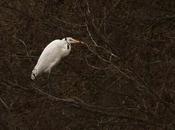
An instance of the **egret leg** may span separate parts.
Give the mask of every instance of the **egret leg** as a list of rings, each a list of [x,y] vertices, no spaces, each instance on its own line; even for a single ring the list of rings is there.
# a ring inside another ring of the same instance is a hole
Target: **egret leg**
[[[51,82],[52,84],[51,77],[51,72],[49,72],[48,77],[48,92],[51,93],[52,86]]]

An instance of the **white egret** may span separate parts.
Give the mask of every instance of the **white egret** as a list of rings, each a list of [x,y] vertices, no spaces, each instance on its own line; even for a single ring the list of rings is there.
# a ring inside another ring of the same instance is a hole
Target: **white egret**
[[[31,79],[34,80],[35,80],[37,76],[41,75],[43,73],[48,73],[48,81],[50,78],[50,74],[53,67],[58,64],[61,59],[66,56],[69,55],[69,54],[71,50],[71,44],[82,43],[78,40],[74,39],[70,37],[66,37],[68,38],[64,38],[61,40],[58,39],[53,41],[45,47],[45,48],[41,54],[36,65],[33,70],[31,75]]]

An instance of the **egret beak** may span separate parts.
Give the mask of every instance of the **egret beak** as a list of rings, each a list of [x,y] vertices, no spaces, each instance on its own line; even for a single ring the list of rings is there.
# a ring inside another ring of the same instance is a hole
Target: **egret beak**
[[[74,39],[74,44],[81,44],[81,41]]]
[[[77,45],[75,44],[80,45],[85,45],[85,43],[79,40],[74,39],[74,44]]]

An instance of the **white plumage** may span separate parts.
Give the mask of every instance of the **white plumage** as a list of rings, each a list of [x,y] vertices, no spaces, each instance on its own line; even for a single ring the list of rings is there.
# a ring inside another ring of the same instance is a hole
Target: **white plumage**
[[[51,73],[51,69],[56,65],[58,64],[61,59],[62,58],[68,55],[69,55],[69,54],[71,50],[71,44],[74,43],[79,43],[81,42],[70,37],[66,37],[68,38],[64,38],[61,40],[55,40],[51,42],[51,43],[47,45],[40,56],[36,65],[33,70],[31,75],[31,79],[34,80],[35,78],[43,73],[49,73],[49,74]]]

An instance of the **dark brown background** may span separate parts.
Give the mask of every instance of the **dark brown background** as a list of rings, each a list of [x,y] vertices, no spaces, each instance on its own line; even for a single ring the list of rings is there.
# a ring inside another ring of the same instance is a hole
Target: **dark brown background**
[[[0,129],[4,130],[25,129],[45,129],[74,130],[175,130],[175,25],[175,0],[71,0],[1,0],[0,3],[0,93]],[[43,75],[35,82],[30,81],[30,74],[36,62],[44,47],[54,39],[66,37],[64,36],[71,36],[87,43],[89,47],[85,46],[74,46],[70,55],[60,62],[58,66],[54,68],[52,75],[52,92],[48,95],[47,80],[47,75]]]

